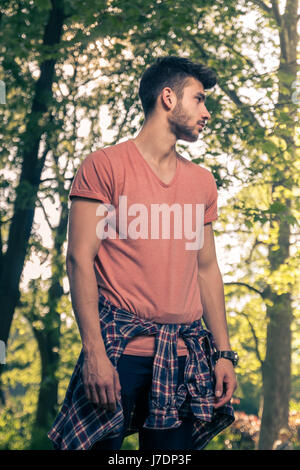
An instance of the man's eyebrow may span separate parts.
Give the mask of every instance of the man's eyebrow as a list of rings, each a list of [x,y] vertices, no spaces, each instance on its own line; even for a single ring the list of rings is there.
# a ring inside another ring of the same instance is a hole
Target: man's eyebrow
[[[198,96],[203,98],[204,102],[206,99],[206,95],[200,92],[199,92],[194,96],[198,97]]]

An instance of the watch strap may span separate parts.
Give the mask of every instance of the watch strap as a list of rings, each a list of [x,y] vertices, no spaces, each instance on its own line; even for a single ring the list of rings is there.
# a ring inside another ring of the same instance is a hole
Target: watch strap
[[[234,351],[224,351],[220,350],[222,351],[217,351],[213,354],[213,358],[215,362],[219,359],[221,358],[230,359],[234,366],[236,366],[238,362],[238,356],[236,352]]]

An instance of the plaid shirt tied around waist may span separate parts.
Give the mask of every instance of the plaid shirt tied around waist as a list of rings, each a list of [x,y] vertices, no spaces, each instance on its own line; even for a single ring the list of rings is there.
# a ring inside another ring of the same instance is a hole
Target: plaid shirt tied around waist
[[[99,292],[99,317],[103,339],[108,357],[115,368],[129,340],[137,335],[155,335],[155,348],[153,364],[152,386],[148,396],[149,414],[142,427],[154,429],[178,428],[181,424],[181,418],[188,417],[194,420],[193,442],[191,444],[191,450],[202,450],[214,436],[234,422],[234,411],[230,402],[217,409],[212,406],[215,402],[214,387],[214,365],[212,356],[216,348],[212,334],[203,328],[201,318],[190,324],[162,324],[140,318],[131,312],[116,307]],[[124,419],[122,405],[118,400],[115,413],[93,404],[86,397],[81,372],[84,358],[82,349],[76,364],[60,411],[47,435],[52,441],[55,449],[70,450],[89,450],[96,441],[120,434]],[[178,367],[177,344],[178,334],[182,337],[188,350],[184,373],[184,382],[177,387]],[[129,426],[124,435],[125,436],[138,432],[135,409],[131,413]]]

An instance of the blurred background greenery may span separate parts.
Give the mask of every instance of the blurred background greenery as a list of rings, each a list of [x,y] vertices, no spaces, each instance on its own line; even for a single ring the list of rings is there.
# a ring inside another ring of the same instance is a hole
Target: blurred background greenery
[[[78,329],[74,319],[65,267],[69,190],[78,166],[91,151],[135,136],[144,120],[138,96],[139,79],[146,66],[162,55],[179,55],[208,65],[216,70],[219,78],[216,87],[207,93],[207,106],[212,118],[200,141],[188,146],[179,141],[177,151],[213,172],[219,193],[219,218],[214,224],[218,258],[224,281],[228,321],[232,348],[239,352],[240,360],[237,371],[239,385],[234,398],[236,422],[211,441],[205,450],[270,449],[289,441],[293,449],[299,449],[300,406],[299,401],[299,207],[300,126],[299,121],[300,86],[299,67],[299,0],[207,1],[167,1],[38,0],[12,1],[2,0],[0,10],[0,80],[5,83],[6,97],[0,89],[0,164],[0,300],[1,312],[0,339],[6,343],[6,363],[1,365],[0,449],[51,449],[52,445],[46,435],[60,407],[81,347]],[[123,449],[137,449],[137,434],[124,439]],[[279,435],[281,428],[287,428],[287,438]]]

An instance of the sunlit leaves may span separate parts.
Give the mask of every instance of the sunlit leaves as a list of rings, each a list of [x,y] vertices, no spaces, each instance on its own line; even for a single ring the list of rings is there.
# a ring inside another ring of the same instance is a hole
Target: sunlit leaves
[[[299,186],[299,155],[300,133],[291,109],[292,77],[286,70],[278,69],[280,51],[274,22],[263,15],[257,15],[254,26],[243,23],[247,8],[244,2],[204,2],[168,1],[88,0],[64,2],[66,16],[61,43],[56,49],[43,46],[42,41],[44,28],[52,2],[47,0],[18,2],[5,2],[0,33],[3,49],[0,67],[7,85],[7,106],[1,109],[0,137],[1,141],[1,169],[10,170],[8,188],[5,179],[0,179],[6,207],[1,211],[3,241],[7,239],[16,183],[21,171],[20,160],[24,143],[22,137],[34,94],[34,87],[40,75],[39,65],[46,59],[56,59],[56,72],[49,115],[36,123],[44,129],[45,141],[50,149],[39,193],[40,200],[62,205],[67,199],[70,181],[82,159],[89,153],[108,143],[102,132],[103,117],[99,109],[106,104],[110,119],[111,143],[135,134],[144,120],[138,96],[138,86],[142,71],[160,54],[177,54],[205,63],[217,70],[219,77],[218,85],[208,93],[207,105],[212,116],[208,131],[204,136],[205,147],[191,151],[181,142],[177,146],[189,152],[194,162],[209,168],[214,174],[220,194],[228,197],[219,206],[219,218],[214,227],[216,235],[227,236],[221,256],[236,243],[239,251],[238,259],[231,256],[226,265],[226,279],[240,284],[224,284],[232,348],[238,350],[241,358],[237,371],[240,383],[237,393],[241,400],[241,407],[249,413],[257,413],[261,391],[261,360],[265,358],[267,318],[266,311],[268,307],[276,308],[276,295],[290,294],[294,303],[299,291],[299,255],[291,243],[287,257],[275,267],[271,265],[271,257],[282,257],[282,226],[295,232],[300,217],[295,188]],[[29,310],[34,284],[29,284],[30,294],[22,296],[23,306],[16,315],[10,340],[7,369],[3,377],[4,389],[8,390],[6,407],[0,416],[2,448],[29,448],[40,383],[40,355],[31,328],[46,333],[61,321],[61,347],[54,347],[52,352],[59,353],[61,363],[55,373],[59,380],[59,405],[63,398],[81,347],[79,335],[69,298],[63,295],[57,308],[59,320],[47,323],[50,303],[46,285],[37,284],[39,307],[31,319]],[[43,262],[51,260],[52,251],[44,246],[35,224],[28,248]],[[17,192],[22,208],[32,203],[32,187],[22,185]],[[214,441],[213,448],[231,448],[236,437],[229,432]],[[37,446],[45,446],[41,429],[35,429],[32,435]],[[125,445],[133,449],[137,444],[137,436],[131,436]],[[54,266],[52,272],[59,277],[66,275]],[[293,322],[294,346],[299,335]],[[296,375],[300,365],[295,362],[292,373]],[[81,132],[84,119],[87,124],[87,133]],[[270,68],[270,55],[276,59]]]

